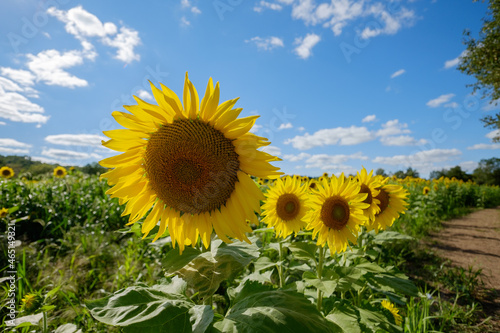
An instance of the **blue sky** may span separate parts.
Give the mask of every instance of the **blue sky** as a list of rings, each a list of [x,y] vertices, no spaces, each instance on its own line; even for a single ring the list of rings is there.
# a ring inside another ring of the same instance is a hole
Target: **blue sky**
[[[100,145],[103,131],[120,127],[110,115],[113,110],[122,110],[122,104],[133,104],[133,93],[150,102],[151,96],[148,81],[162,82],[181,95],[186,71],[201,95],[210,76],[221,84],[221,100],[241,97],[236,106],[243,108],[242,116],[261,115],[252,131],[272,141],[268,151],[281,157],[284,161],[276,163],[285,173],[315,176],[324,173],[354,173],[363,166],[369,169],[384,168],[388,173],[412,167],[425,177],[432,171],[459,165],[470,173],[481,159],[496,157],[500,146],[490,140],[496,133],[483,127],[479,119],[500,110],[467,87],[474,79],[459,72],[456,67],[463,50],[463,30],[468,29],[476,37],[487,8],[485,3],[466,0],[455,1],[305,0],[212,0],[144,1],[140,2],[53,0],[6,0],[0,6],[0,155],[29,155],[35,160],[66,165],[84,165],[115,154]]]

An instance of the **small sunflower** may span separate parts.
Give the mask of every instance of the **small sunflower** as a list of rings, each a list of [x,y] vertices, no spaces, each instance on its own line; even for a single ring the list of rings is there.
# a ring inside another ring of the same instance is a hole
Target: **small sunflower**
[[[355,244],[360,228],[367,218],[362,211],[370,206],[363,202],[367,197],[367,193],[360,193],[360,185],[356,182],[345,178],[343,174],[338,178],[333,174],[330,181],[326,179],[317,184],[317,189],[308,201],[311,209],[307,214],[305,218],[309,223],[306,229],[313,229],[313,239],[318,234],[317,245],[323,246],[327,243],[332,253],[337,252],[344,252],[348,245],[348,240]]]
[[[250,132],[258,116],[237,119],[242,108],[233,108],[238,99],[231,99],[219,105],[219,82],[214,86],[210,77],[203,99],[200,103],[197,91],[186,74],[182,102],[173,91],[161,84],[161,90],[151,84],[153,94],[158,105],[148,103],[134,96],[138,104],[124,107],[130,113],[114,111],[111,115],[125,128],[103,132],[111,139],[102,143],[105,147],[124,153],[102,160],[100,165],[113,169],[100,176],[108,179],[108,185],[114,185],[107,193],[120,199],[121,204],[127,204],[123,215],[129,215],[129,225],[147,215],[141,227],[145,238],[160,220],[159,230],[153,241],[157,240],[168,228],[173,246],[177,243],[181,252],[188,245],[196,243],[200,235],[204,245],[208,248],[213,228],[222,241],[231,242],[227,236],[250,242],[244,233],[252,231],[246,220],[258,223],[255,212],[260,212],[260,201],[265,198],[256,183],[251,179],[250,175],[261,178],[277,178],[282,173],[268,162],[281,160],[258,149],[269,144],[266,138],[260,137]]]
[[[407,190],[406,190],[400,185],[387,184],[388,178],[385,179],[381,180],[382,186],[376,189],[381,192],[374,198],[380,201],[379,207],[381,211],[375,214],[375,220],[369,222],[366,226],[368,230],[374,230],[378,233],[379,230],[384,230],[392,225],[395,219],[399,217],[400,214],[404,214],[408,203],[405,201],[409,195]]]
[[[5,167],[0,168],[0,177],[8,179],[13,177],[15,174],[13,169],[7,166],[3,166]]]
[[[322,176],[322,177],[326,178],[330,177],[329,176],[328,172],[324,172]]]
[[[363,167],[361,171],[357,173],[357,177],[356,178],[360,185],[360,193],[366,193],[367,195],[366,199],[362,202],[369,204],[369,207],[363,210],[364,214],[370,220],[374,220],[376,215],[380,210],[379,205],[380,201],[376,198],[380,191],[376,189],[382,185],[378,182],[379,177],[373,177],[373,170],[368,174],[366,169]]]
[[[301,185],[301,180],[287,176],[277,180],[275,185],[266,193],[267,199],[262,207],[265,217],[261,220],[271,227],[275,228],[277,237],[285,238],[293,232],[296,234],[306,225],[304,218],[307,211],[307,185]]]
[[[422,193],[425,195],[428,195],[431,190],[428,186],[425,186],[423,189]]]
[[[63,178],[67,175],[67,171],[64,167],[60,166],[58,166],[53,170],[53,174],[54,176],[59,178]]]
[[[394,318],[397,326],[401,325],[402,321],[402,319],[401,315],[398,314],[399,311],[390,301],[384,300],[381,303],[382,307],[390,311]]]
[[[32,313],[36,311],[40,306],[42,304],[42,300],[41,296],[35,293],[30,293],[23,296],[25,297],[21,299],[22,303],[22,309],[28,313]]]
[[[3,209],[0,209],[0,218],[3,218],[7,216],[9,212],[9,209],[5,208],[1,208]]]

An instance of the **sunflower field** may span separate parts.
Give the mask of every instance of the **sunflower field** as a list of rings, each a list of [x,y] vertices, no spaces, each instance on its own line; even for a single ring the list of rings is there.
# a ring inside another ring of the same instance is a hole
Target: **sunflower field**
[[[52,173],[38,180],[18,179],[7,165],[0,170],[0,209],[3,282],[2,299],[2,328],[15,332],[404,332],[466,331],[485,322],[476,294],[479,273],[461,272],[469,282],[466,289],[454,289],[449,280],[449,270],[429,254],[420,250],[420,239],[438,229],[442,220],[462,215],[476,208],[493,207],[500,204],[500,188],[443,178],[436,180],[376,176],[362,167],[355,175],[324,175],[318,178],[282,174],[274,163],[280,159],[259,149],[269,144],[267,139],[250,133],[257,117],[237,118],[242,110],[234,107],[238,99],[219,102],[219,84],[209,81],[202,101],[186,74],[182,100],[166,86],[151,88],[157,104],[150,104],[136,97],[137,105],[125,106],[127,112],[113,112],[113,116],[124,128],[104,132],[110,139],[102,144],[118,153],[99,162],[110,171],[98,176],[58,167]],[[440,288],[455,290],[455,301],[440,298]],[[430,263],[419,271],[412,265]],[[423,271],[434,271],[434,276],[422,275]]]

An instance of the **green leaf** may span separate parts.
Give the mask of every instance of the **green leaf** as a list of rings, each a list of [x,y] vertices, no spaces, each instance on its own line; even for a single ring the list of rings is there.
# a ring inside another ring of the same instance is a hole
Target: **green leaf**
[[[321,280],[317,278],[316,274],[312,272],[304,272],[303,277],[303,279],[307,286],[312,286],[319,290],[323,291],[325,299],[331,296],[335,290],[337,285],[337,281],[333,280],[321,279]]]
[[[373,242],[380,245],[388,242],[391,243],[399,241],[409,241],[414,240],[414,238],[410,236],[402,234],[398,232],[392,231],[386,231],[378,233],[375,237],[374,236]]]
[[[317,249],[318,248],[316,244],[311,242],[293,242],[289,247],[290,251],[292,252],[295,259],[300,260],[311,260],[315,261]]]
[[[201,298],[207,297],[213,295],[222,281],[232,278],[237,274],[253,260],[259,256],[259,251],[256,245],[237,241],[231,244],[226,244],[219,240],[213,240],[211,251],[200,253],[199,251],[189,248],[185,249],[192,249],[186,252],[187,258],[181,258],[185,255],[179,256],[174,253],[167,257],[166,263],[170,264],[167,269],[170,273],[176,273],[182,277],[189,285],[197,290]]]
[[[191,318],[194,314],[189,311],[195,306],[186,296],[179,294],[169,293],[169,286],[161,285],[157,285],[153,287],[147,287],[142,286],[134,286],[117,291],[113,295],[100,299],[86,302],[86,304],[95,319],[109,325],[125,327],[124,332],[152,333],[155,332],[171,332],[188,333],[192,332]]]
[[[196,305],[189,310],[190,317],[190,321],[192,328],[192,333],[204,333],[208,327],[212,322],[214,317],[214,313],[211,306],[207,305]]]
[[[213,325],[216,332],[231,333],[252,333],[256,332],[263,333],[270,333],[283,332],[292,333],[317,332],[328,333],[337,331],[332,324],[325,319],[312,303],[307,300],[303,295],[295,292],[279,290],[261,292],[254,294],[242,299],[231,308],[223,320]]]
[[[363,271],[355,267],[344,267],[338,266],[334,267],[334,271],[339,277],[337,281],[337,290],[343,292],[353,289],[357,291],[361,289],[366,281],[363,275],[365,274]]]
[[[263,284],[257,281],[246,280],[237,287],[235,288],[229,288],[227,291],[228,295],[231,299],[231,303],[234,304],[247,297],[253,294],[273,290],[272,286]]]
[[[167,272],[171,273],[176,271],[182,268],[191,262],[191,261],[202,253],[198,250],[192,247],[186,247],[181,255],[179,252],[179,248],[170,250],[166,255],[162,262],[162,266],[166,268]]]
[[[334,305],[332,311],[326,317],[327,320],[331,321],[341,328],[340,332],[351,333],[361,333],[361,328],[359,322],[359,312],[349,303],[345,301],[337,301]]]
[[[368,282],[376,288],[380,289],[380,290],[393,292],[397,294],[401,293],[409,296],[418,297],[418,289],[412,281],[406,278],[404,278],[386,274],[379,274],[367,277]]]
[[[374,263],[365,261],[355,266],[358,270],[359,269],[364,272],[380,273],[384,273],[386,272],[385,269],[378,265]]]
[[[381,310],[370,305],[366,305],[363,307],[355,307],[359,313],[360,317],[360,323],[364,325],[368,330],[363,330],[363,332],[377,332],[381,331],[388,332],[403,332],[402,328],[396,325],[391,323]]]

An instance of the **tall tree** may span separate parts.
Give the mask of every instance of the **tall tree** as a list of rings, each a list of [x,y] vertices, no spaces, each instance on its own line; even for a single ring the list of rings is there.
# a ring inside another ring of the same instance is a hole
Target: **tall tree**
[[[483,97],[490,97],[493,103],[500,101],[500,0],[489,0],[487,15],[483,20],[483,25],[480,31],[478,39],[471,37],[470,31],[465,31],[465,43],[467,47],[465,54],[461,57],[461,62],[458,69],[464,73],[475,77],[477,81],[469,86],[473,86],[473,92],[482,91]],[[500,113],[493,116],[489,115],[481,119],[485,127],[491,127],[495,129],[500,129]],[[496,136],[493,141],[500,141],[500,137]]]

